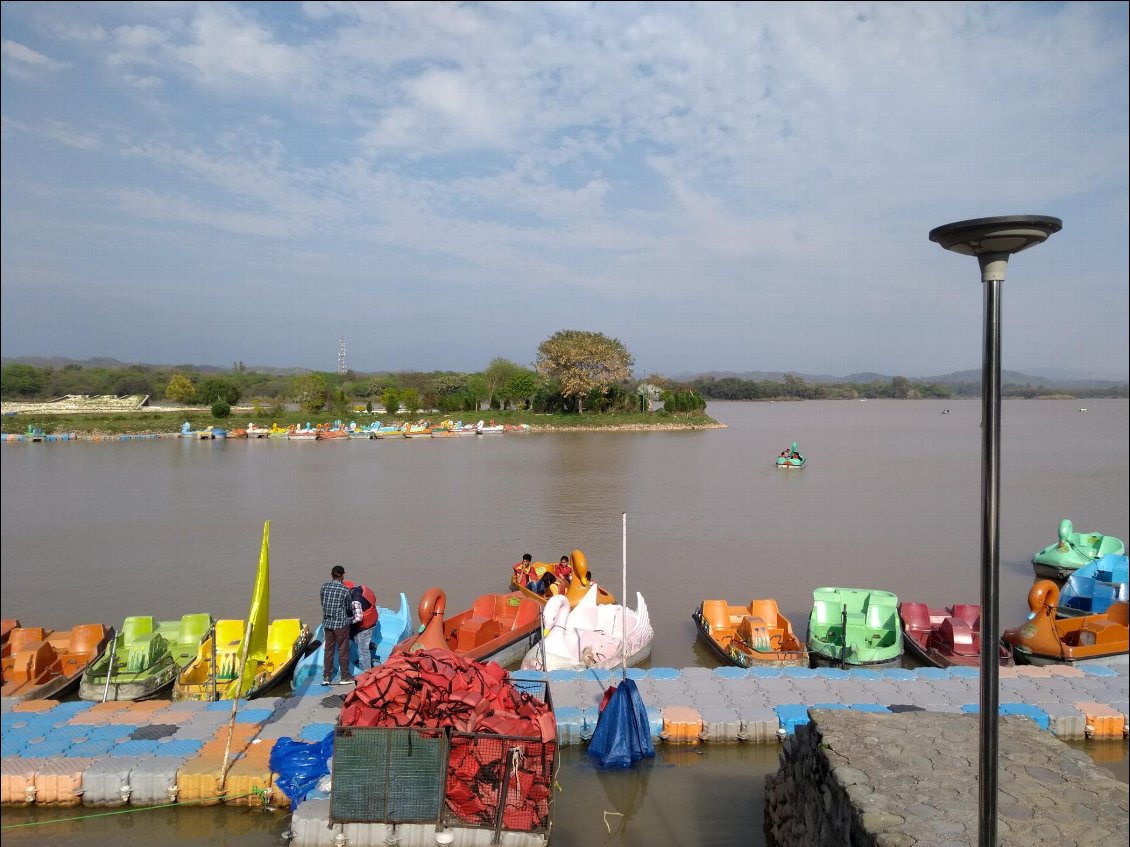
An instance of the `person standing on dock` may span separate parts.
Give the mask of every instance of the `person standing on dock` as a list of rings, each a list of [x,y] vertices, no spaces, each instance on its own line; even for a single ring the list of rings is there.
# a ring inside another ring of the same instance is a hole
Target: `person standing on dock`
[[[372,639],[378,619],[378,612],[375,592],[367,585],[355,585],[347,580],[344,584],[351,592],[351,615],[350,638],[357,648],[360,668],[362,673],[373,668],[373,656],[371,650]]]
[[[323,685],[331,685],[334,665],[334,656],[336,651],[340,672],[339,684],[352,684],[354,680],[351,673],[349,660],[350,626],[352,618],[351,595],[349,589],[343,583],[345,571],[341,565],[335,565],[331,570],[331,580],[321,585],[320,596],[323,613],[323,624],[324,636]]]

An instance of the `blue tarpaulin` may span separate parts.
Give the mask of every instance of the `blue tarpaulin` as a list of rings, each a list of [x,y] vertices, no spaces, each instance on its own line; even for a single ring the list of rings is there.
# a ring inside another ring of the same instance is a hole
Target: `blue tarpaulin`
[[[598,757],[600,766],[606,768],[628,768],[642,758],[655,756],[646,709],[634,680],[629,678],[622,681],[616,688],[600,716],[588,747],[588,754]]]
[[[272,749],[269,762],[272,771],[280,775],[274,784],[291,800],[292,808],[297,806],[317,784],[319,779],[329,773],[329,763],[333,754],[333,729],[321,741],[313,742],[297,741],[287,737],[279,738]]]

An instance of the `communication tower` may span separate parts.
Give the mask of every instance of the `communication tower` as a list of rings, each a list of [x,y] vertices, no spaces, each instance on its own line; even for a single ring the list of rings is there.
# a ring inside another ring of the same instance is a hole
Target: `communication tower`
[[[338,373],[342,375],[346,374],[346,364],[345,341],[344,337],[340,337],[339,340],[338,365]]]

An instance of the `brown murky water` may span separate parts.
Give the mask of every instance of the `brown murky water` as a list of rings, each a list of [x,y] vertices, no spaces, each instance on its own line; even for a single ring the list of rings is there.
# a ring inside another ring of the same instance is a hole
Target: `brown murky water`
[[[511,566],[525,551],[549,562],[573,548],[582,549],[599,581],[621,595],[622,513],[627,512],[628,597],[644,593],[656,634],[650,666],[715,666],[713,655],[696,641],[689,613],[706,596],[741,601],[772,595],[803,634],[814,588],[831,585],[887,589],[903,600],[932,603],[979,602],[980,401],[715,403],[708,409],[728,429],[677,433],[560,433],[449,439],[309,443],[177,440],[3,445],[1,449],[2,616],[55,628],[94,620],[117,626],[130,613],[169,618],[196,611],[243,618],[250,596],[264,519],[271,519],[271,617],[318,618],[317,589],[335,562],[374,587],[385,605],[403,590],[414,604],[429,585],[446,589],[449,609],[465,608],[478,593],[505,590]],[[1071,517],[1078,531],[1100,531],[1127,539],[1130,466],[1127,401],[1090,401],[1084,414],[1076,401],[1006,401],[1003,408],[1001,519],[1001,621],[1010,626],[1025,615],[1033,552],[1055,541],[1059,520]],[[554,844],[761,844],[761,778],[777,766],[775,746],[664,750],[645,776],[626,776],[610,789],[575,750],[565,750]],[[171,809],[51,827],[50,843],[146,843],[170,836],[176,844],[271,844],[286,827],[274,817],[232,810]],[[610,835],[602,818],[609,791],[638,795],[640,811]],[[802,472],[778,471],[772,461],[794,439],[809,461]],[[1125,777],[1126,746],[1111,769]],[[5,812],[5,825],[25,813]]]

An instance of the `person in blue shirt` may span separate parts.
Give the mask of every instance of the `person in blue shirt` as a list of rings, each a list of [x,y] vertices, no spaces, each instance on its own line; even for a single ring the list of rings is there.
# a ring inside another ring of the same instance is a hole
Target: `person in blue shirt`
[[[324,649],[323,668],[323,685],[330,685],[333,677],[334,659],[336,652],[340,675],[339,684],[347,685],[354,683],[349,663],[350,625],[353,617],[350,591],[343,583],[345,571],[341,565],[335,565],[331,570],[331,580],[323,584],[320,591],[320,597],[323,613]]]

